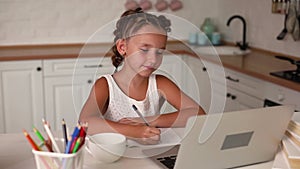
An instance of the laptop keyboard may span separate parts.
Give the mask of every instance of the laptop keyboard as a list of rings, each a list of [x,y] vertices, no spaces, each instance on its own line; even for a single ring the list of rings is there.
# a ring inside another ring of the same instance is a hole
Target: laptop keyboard
[[[177,156],[175,155],[171,155],[173,156],[163,157],[157,158],[158,162],[159,161],[165,166],[169,169],[173,169],[175,165],[176,158]]]

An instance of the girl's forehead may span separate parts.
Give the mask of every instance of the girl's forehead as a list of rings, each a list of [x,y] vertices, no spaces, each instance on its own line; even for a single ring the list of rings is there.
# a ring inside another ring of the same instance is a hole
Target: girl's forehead
[[[152,25],[145,25],[141,27],[137,32],[133,33],[132,37],[133,36],[138,35],[149,34],[153,34],[166,36],[167,35],[165,31],[163,29],[156,27]]]
[[[132,45],[137,46],[147,46],[153,48],[161,49],[165,49],[166,47],[167,37],[165,35],[159,34],[147,33],[143,33],[145,34],[140,34],[136,35],[131,38],[128,39],[128,43],[130,47]],[[130,43],[131,42],[133,43]]]

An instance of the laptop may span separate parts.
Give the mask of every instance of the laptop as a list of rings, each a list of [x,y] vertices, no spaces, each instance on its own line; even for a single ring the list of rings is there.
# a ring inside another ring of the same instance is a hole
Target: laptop
[[[280,142],[284,134],[290,120],[294,112],[294,106],[276,106],[274,107],[269,107],[232,112],[228,112],[221,114],[215,114],[191,117],[188,121],[185,130],[185,134],[180,144],[172,147],[167,147],[143,150],[144,154],[149,156],[160,168],[169,169],[173,168],[176,169],[190,169],[194,168],[215,169],[241,167],[273,160],[276,154]],[[211,134],[206,134],[206,132],[201,129],[210,130],[214,128]],[[203,135],[209,136],[203,143]],[[219,123],[216,125],[211,124],[214,120]]]

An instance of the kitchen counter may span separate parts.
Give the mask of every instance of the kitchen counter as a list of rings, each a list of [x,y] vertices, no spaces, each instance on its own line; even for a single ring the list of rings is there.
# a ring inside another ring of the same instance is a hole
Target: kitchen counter
[[[0,152],[3,152],[0,156],[0,169],[31,169],[35,168],[35,160],[33,155],[29,144],[22,133],[0,134]],[[114,163],[106,164],[101,163],[94,159],[89,153],[85,151],[84,154],[84,160],[83,169],[95,169],[102,168],[111,169],[128,168],[151,169],[158,169],[159,167],[152,161],[148,158],[129,158],[123,157],[118,161]],[[248,165],[243,167],[239,167],[239,169],[270,169],[287,168],[286,163],[284,160],[284,155],[282,150],[279,150],[274,160],[275,161],[271,161],[252,165]],[[141,153],[140,149],[134,148],[128,148],[127,151],[129,153],[133,153],[137,154]],[[30,131],[30,135],[34,136],[34,133]],[[34,140],[37,137],[33,137]]]
[[[37,45],[4,46],[0,46],[0,61],[8,61],[40,59],[54,59],[67,58],[88,57],[110,56],[112,52],[109,52],[112,43],[102,43],[100,44],[90,44],[86,45],[80,44],[59,44]],[[277,59],[273,56],[278,55],[284,55],[280,54],[271,52],[252,48],[251,53],[241,56],[225,56],[219,55],[223,65],[228,68],[260,79],[289,88],[300,92],[300,83],[298,83],[269,75],[270,72],[288,70],[295,70],[296,66],[291,64],[290,62]],[[194,57],[199,57],[200,59],[204,59],[213,61],[211,58],[197,55],[189,47],[178,41],[169,41],[167,46],[167,50],[173,53],[180,54],[188,55]],[[300,60],[300,59],[292,56],[287,56],[296,60]]]

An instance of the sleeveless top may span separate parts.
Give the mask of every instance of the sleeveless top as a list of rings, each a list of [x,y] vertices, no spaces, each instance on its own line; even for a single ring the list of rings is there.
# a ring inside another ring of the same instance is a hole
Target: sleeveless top
[[[162,96],[157,89],[156,81],[156,77],[153,73],[149,78],[148,86],[145,99],[140,101],[133,99],[128,96],[120,89],[118,85],[113,78],[112,75],[103,75],[104,78],[106,78],[108,84],[109,90],[109,102],[107,110],[104,115],[104,118],[113,121],[118,121],[123,118],[128,117],[139,117],[132,107],[133,103],[136,106],[143,116],[151,116],[160,114],[160,109],[163,104],[165,100]]]

